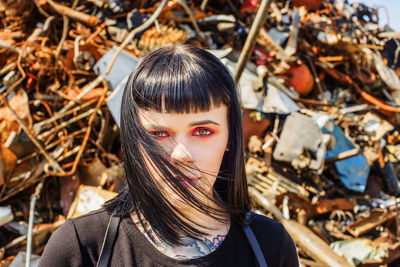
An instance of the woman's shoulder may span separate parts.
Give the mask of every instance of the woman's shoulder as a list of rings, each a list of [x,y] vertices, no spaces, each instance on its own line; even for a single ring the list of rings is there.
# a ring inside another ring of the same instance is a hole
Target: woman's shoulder
[[[285,245],[285,243],[293,243],[292,239],[284,227],[281,223],[265,216],[259,214],[251,213],[249,220],[250,225],[256,236],[259,240],[259,242],[273,244],[275,245],[280,244]]]
[[[253,212],[251,212],[248,216],[248,222],[254,232],[262,234],[265,233],[271,234],[275,234],[279,235],[279,234],[284,228],[282,224],[274,220],[263,215],[257,214]]]
[[[52,234],[45,248],[40,261],[39,266],[82,266],[83,262],[94,259],[100,248],[110,216],[107,211],[103,209],[100,209],[75,218],[70,218]],[[85,259],[84,255],[89,256]]]
[[[74,218],[68,219],[70,225],[65,224],[65,229],[60,229],[65,235],[69,233],[75,235],[78,240],[80,245],[91,250],[96,251],[100,250],[100,247],[104,238],[104,237],[111,214],[103,208],[99,209],[80,216]]]
[[[250,219],[250,225],[259,243],[261,248],[269,261],[275,263],[270,266],[299,266],[296,247],[291,237],[282,224],[276,221],[265,216],[253,213]]]
[[[106,229],[110,216],[109,212],[103,208],[100,208],[100,209],[89,212],[89,213],[72,218],[68,219],[74,226],[77,230],[79,235],[80,232],[85,233],[86,233],[90,230],[91,235],[95,234],[100,231],[104,234],[104,229]]]
[[[62,225],[52,234],[56,236],[59,235],[68,235],[66,234],[76,235],[81,239],[86,236],[91,236],[91,237],[95,236],[101,233],[103,236],[109,220],[110,214],[103,208],[93,211],[89,212],[89,213],[72,218],[68,218],[63,225]]]

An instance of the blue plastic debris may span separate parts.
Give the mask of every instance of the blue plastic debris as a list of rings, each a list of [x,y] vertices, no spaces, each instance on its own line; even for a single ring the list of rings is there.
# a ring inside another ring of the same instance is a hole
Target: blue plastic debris
[[[367,160],[363,154],[361,152],[355,156],[334,162],[334,169],[345,186],[349,189],[361,192],[365,190],[370,170]],[[341,153],[356,148],[356,146],[333,121],[327,116],[316,115],[312,117],[318,124],[324,133],[330,134],[334,136],[336,141],[332,150],[326,152],[325,157],[326,160],[337,156]]]

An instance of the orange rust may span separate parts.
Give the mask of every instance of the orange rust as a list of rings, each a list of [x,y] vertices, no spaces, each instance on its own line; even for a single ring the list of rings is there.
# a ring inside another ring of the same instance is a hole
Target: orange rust
[[[99,100],[104,92],[105,89],[103,88],[94,88],[85,94],[81,97],[81,101],[86,101],[90,100],[95,99]],[[72,98],[76,98],[76,96],[83,90],[77,89],[79,90],[75,90],[70,87],[68,87],[65,93]]]
[[[400,108],[394,107],[385,103],[382,101],[376,98],[364,91],[362,91],[356,83],[351,82],[356,89],[356,90],[362,97],[364,99],[368,102],[379,107],[380,108],[385,111],[400,113]],[[346,77],[350,80],[352,79],[350,77]]]
[[[364,91],[347,75],[336,70],[332,68],[328,68],[321,63],[317,62],[315,64],[322,68],[324,71],[338,81],[344,84],[345,83],[352,85],[365,101],[376,106],[377,106],[384,111],[400,113],[400,108],[395,107],[387,104]]]
[[[353,210],[354,206],[355,206],[355,202],[353,199],[341,198],[336,198],[334,199],[323,199],[317,203],[313,204],[314,207],[317,214],[323,214],[331,212],[335,210]]]
[[[106,25],[107,24],[103,23],[101,25],[97,27],[96,31],[91,34],[86,41],[87,43],[91,43],[105,27]]]
[[[322,57],[318,57],[318,60],[322,62],[327,61],[343,61],[343,56],[320,56]]]
[[[291,68],[285,73],[284,74],[286,82],[288,85],[293,87],[300,95],[305,96],[309,94],[313,88],[314,86],[314,79],[308,67],[304,64],[296,66],[291,66]]]
[[[384,168],[385,164],[384,156],[382,151],[380,150],[378,150],[378,160],[380,167],[380,168]]]
[[[95,27],[102,22],[100,19],[94,16],[78,11],[75,10],[69,7],[56,3],[52,1],[47,1],[54,10],[58,13],[62,15],[64,15],[70,18],[87,24],[88,26]]]
[[[319,8],[321,4],[322,0],[292,0],[293,6],[298,7],[304,6],[309,10],[315,10]]]
[[[355,66],[355,76],[362,82],[368,84],[375,82],[376,78],[376,74],[367,68],[356,63]]]

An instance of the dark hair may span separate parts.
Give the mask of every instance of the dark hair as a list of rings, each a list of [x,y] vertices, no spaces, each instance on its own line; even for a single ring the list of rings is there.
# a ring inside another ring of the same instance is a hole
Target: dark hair
[[[127,188],[114,199],[105,205],[107,209],[122,216],[135,211],[146,219],[159,237],[170,244],[180,244],[179,233],[197,239],[204,233],[187,220],[182,220],[182,214],[163,195],[152,176],[146,164],[146,159],[152,162],[169,187],[193,207],[220,221],[222,212],[228,212],[231,222],[241,225],[250,207],[244,164],[243,136],[240,103],[235,85],[230,73],[217,57],[204,50],[190,45],[181,45],[167,46],[154,51],[142,59],[129,78],[123,96],[121,114],[121,142],[127,182]],[[217,203],[224,211],[209,207],[200,201],[176,179],[176,176],[185,177],[181,170],[177,168],[176,163],[172,164],[165,152],[142,126],[138,117],[138,109],[146,109],[170,113],[182,113],[207,111],[224,104],[228,110],[229,135],[228,140],[229,151],[225,152],[214,187],[214,198]]]

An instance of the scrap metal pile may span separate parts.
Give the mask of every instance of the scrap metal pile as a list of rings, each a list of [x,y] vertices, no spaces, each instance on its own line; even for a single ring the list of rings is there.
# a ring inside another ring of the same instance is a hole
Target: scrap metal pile
[[[400,34],[378,24],[378,9],[358,3],[351,5],[344,1],[299,0],[285,1],[229,0],[207,1],[134,1],[112,0],[66,1],[44,0],[0,0],[0,225],[0,266],[21,266],[25,260],[34,266],[51,233],[65,221],[65,216],[72,217],[97,208],[125,185],[119,140],[119,108],[123,89],[128,75],[141,57],[166,44],[188,42],[210,50],[233,72],[242,96],[247,161],[246,166],[251,196],[257,211],[273,217],[283,223],[297,244],[301,265],[306,266],[395,266],[400,263],[399,197],[400,153],[400,71],[399,66]],[[243,71],[237,71],[244,53],[251,56]],[[247,46],[251,33],[255,32],[254,42]],[[264,3],[267,16],[259,16]],[[258,15],[261,26],[253,30]]]

